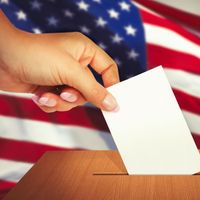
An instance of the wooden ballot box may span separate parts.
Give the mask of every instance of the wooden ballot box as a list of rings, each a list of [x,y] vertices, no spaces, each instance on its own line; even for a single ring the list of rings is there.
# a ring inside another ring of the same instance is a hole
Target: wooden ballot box
[[[79,200],[113,200],[162,200],[200,200],[200,175],[184,176],[141,176],[135,175],[129,176],[117,151],[70,151],[66,152],[62,152],[49,152],[44,155],[11,191],[4,199],[9,200],[13,199],[20,200],[28,200],[32,199],[39,200],[72,200],[70,199]]]

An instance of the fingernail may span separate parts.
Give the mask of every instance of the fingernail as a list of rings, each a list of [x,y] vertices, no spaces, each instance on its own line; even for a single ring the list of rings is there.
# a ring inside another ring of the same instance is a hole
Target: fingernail
[[[70,102],[74,102],[79,98],[77,96],[71,93],[67,92],[64,92],[60,94],[60,97],[64,100]]]
[[[33,102],[37,104],[38,104],[39,96],[35,95],[33,95],[32,98]]]
[[[119,110],[119,105],[117,105],[117,107],[113,110],[111,111],[114,112],[118,112]]]
[[[119,106],[116,101],[114,97],[110,94],[107,94],[102,103],[105,109],[109,111],[117,112],[119,110]]]
[[[40,104],[48,107],[54,107],[57,103],[57,101],[53,99],[49,99],[48,97],[41,97],[38,101]]]

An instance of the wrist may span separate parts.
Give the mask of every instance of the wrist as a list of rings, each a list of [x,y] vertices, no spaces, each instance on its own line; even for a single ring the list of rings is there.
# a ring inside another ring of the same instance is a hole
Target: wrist
[[[0,67],[6,66],[4,65],[6,64],[5,61],[7,56],[8,56],[10,49],[12,49],[13,43],[16,38],[18,30],[12,25],[2,11],[0,9]]]
[[[19,58],[22,56],[22,52],[25,53],[23,49],[24,49],[25,43],[25,39],[26,41],[29,37],[28,36],[30,33],[25,32],[17,28],[13,25],[10,22],[1,10],[0,11],[0,69],[9,72],[13,71],[12,66],[14,66],[19,62]]]

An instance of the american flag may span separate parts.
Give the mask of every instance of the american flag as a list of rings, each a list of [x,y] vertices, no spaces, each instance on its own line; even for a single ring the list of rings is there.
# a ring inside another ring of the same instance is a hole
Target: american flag
[[[163,65],[169,81],[198,147],[200,147],[200,39],[196,34],[199,30],[200,24],[200,17],[159,3],[154,1],[149,1],[137,0],[137,3],[127,0],[43,0],[29,0],[25,1],[15,0],[0,0],[0,7],[4,12],[13,24],[21,29],[37,34],[49,32],[61,32],[78,31],[83,33],[89,37],[114,58],[119,67],[120,79],[123,80],[136,75],[159,65]],[[50,150],[95,149],[116,149],[115,145],[100,111],[96,108],[90,105],[76,108],[68,112],[60,113],[47,114],[41,111],[30,99],[30,95],[22,94],[12,94],[1,91],[0,98],[0,198],[4,196],[20,179],[41,156],[45,152]],[[99,81],[101,82],[101,78],[94,74]]]

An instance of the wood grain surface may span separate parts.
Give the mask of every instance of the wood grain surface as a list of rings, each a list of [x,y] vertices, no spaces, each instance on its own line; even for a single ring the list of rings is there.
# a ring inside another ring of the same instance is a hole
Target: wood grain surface
[[[200,200],[200,175],[186,176],[129,176],[117,151],[69,151],[67,152],[49,152],[44,155],[5,198],[5,200],[26,200],[30,199],[43,200],[69,200],[83,200],[142,200]]]

